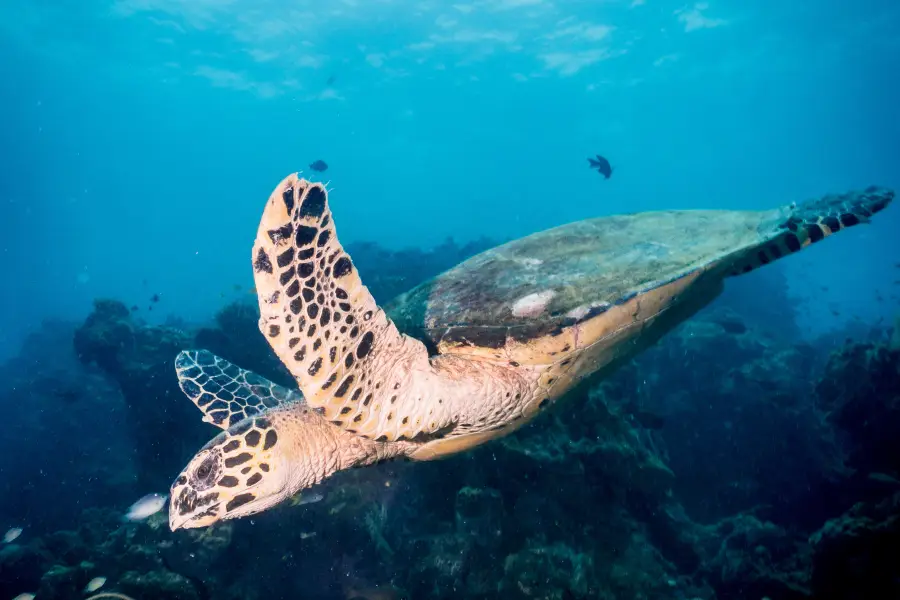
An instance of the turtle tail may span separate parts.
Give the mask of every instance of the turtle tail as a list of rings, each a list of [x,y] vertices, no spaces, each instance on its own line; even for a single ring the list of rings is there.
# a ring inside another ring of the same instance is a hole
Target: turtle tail
[[[735,275],[745,273],[787,255],[794,253],[839,231],[861,223],[868,223],[872,215],[886,208],[894,198],[894,191],[874,186],[862,191],[856,191],[838,195],[830,195],[793,206],[779,214],[775,222],[767,221],[766,225],[770,232],[766,237],[767,241],[753,248],[734,264],[730,274]]]

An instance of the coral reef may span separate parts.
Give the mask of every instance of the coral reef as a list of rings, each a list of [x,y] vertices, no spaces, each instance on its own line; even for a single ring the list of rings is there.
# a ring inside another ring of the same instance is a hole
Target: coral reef
[[[226,305],[209,324],[147,325],[115,300],[100,300],[82,325],[51,323],[23,349],[21,357],[0,368],[8,385],[0,390],[20,428],[4,442],[1,467],[16,493],[1,496],[0,518],[27,525],[21,538],[0,547],[0,597],[36,591],[38,600],[83,598],[85,584],[98,575],[108,579],[98,598],[215,600],[435,598],[734,600],[877,597],[882,589],[900,597],[895,559],[900,553],[900,435],[900,350],[879,340],[847,343],[829,355],[829,346],[801,342],[790,311],[771,308],[788,302],[778,269],[744,283],[777,299],[762,308],[734,289],[609,379],[585,384],[567,400],[515,434],[445,461],[391,464],[340,473],[314,491],[325,496],[321,502],[281,506],[255,516],[202,529],[170,533],[164,512],[141,522],[122,522],[123,507],[147,491],[164,491],[183,463],[213,432],[177,387],[172,360],[180,349],[202,347],[288,386],[292,381],[257,331],[257,307],[247,302]],[[449,242],[429,252],[391,252],[368,243],[350,249],[370,289],[381,302],[492,244],[482,241],[462,248]],[[36,454],[27,469],[9,457],[23,447]],[[47,438],[75,432],[43,452]],[[37,480],[34,470],[51,474]]]

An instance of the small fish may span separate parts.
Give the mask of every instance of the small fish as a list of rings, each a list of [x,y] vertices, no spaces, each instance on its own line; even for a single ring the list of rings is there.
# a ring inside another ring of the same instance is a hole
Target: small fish
[[[152,493],[141,498],[131,506],[124,517],[126,520],[133,521],[143,520],[162,510],[167,500],[167,494],[162,494]]]
[[[330,75],[332,76],[329,76],[326,82],[326,85],[330,86],[334,84],[336,80],[336,76],[334,75]]]
[[[868,474],[868,478],[871,480],[883,483],[886,483],[894,485],[900,485],[900,481],[893,477],[887,474],[876,472],[872,472]]]
[[[320,502],[324,499],[324,495],[320,493],[308,494],[299,493],[292,497],[289,503],[290,506],[301,506]]]
[[[106,582],[106,577],[95,577],[88,583],[84,589],[84,593],[90,593],[95,591],[101,588]]]
[[[4,543],[10,543],[17,539],[21,535],[23,531],[21,528],[10,528],[5,534],[3,538]]]
[[[609,179],[613,170],[608,160],[598,154],[595,159],[591,158],[588,158],[590,168],[595,169],[607,179]]]
[[[139,309],[140,308],[136,305],[132,305],[131,307],[131,311],[134,312],[138,311]]]
[[[151,296],[150,301],[153,303],[157,303],[160,301],[160,297],[159,294],[156,293]]]
[[[300,539],[302,540],[311,538],[316,536],[318,532],[301,532],[300,535]]]
[[[323,172],[328,169],[328,165],[323,160],[319,159],[310,164],[309,167],[312,170],[316,172]]]
[[[35,598],[35,594],[29,593],[23,593],[18,595],[12,600],[34,600]]]

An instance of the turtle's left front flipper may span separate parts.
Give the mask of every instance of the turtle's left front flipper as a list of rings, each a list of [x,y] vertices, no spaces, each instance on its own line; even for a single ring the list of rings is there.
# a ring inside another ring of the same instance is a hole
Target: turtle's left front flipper
[[[302,401],[302,394],[274,383],[253,372],[241,368],[205,350],[180,351],[175,361],[176,371],[180,388],[204,414],[203,420],[224,429],[248,417],[260,414],[272,408]]]

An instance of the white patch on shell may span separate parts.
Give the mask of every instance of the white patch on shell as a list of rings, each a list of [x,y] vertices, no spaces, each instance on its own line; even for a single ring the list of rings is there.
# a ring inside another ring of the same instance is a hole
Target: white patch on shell
[[[573,318],[577,320],[580,320],[588,314],[592,309],[600,307],[607,307],[610,305],[605,302],[600,302],[598,303],[593,303],[579,306],[569,311],[565,316],[569,318]]]
[[[512,314],[516,317],[534,317],[539,315],[544,312],[548,304],[557,293],[552,290],[547,290],[530,294],[519,299],[512,305]]]

